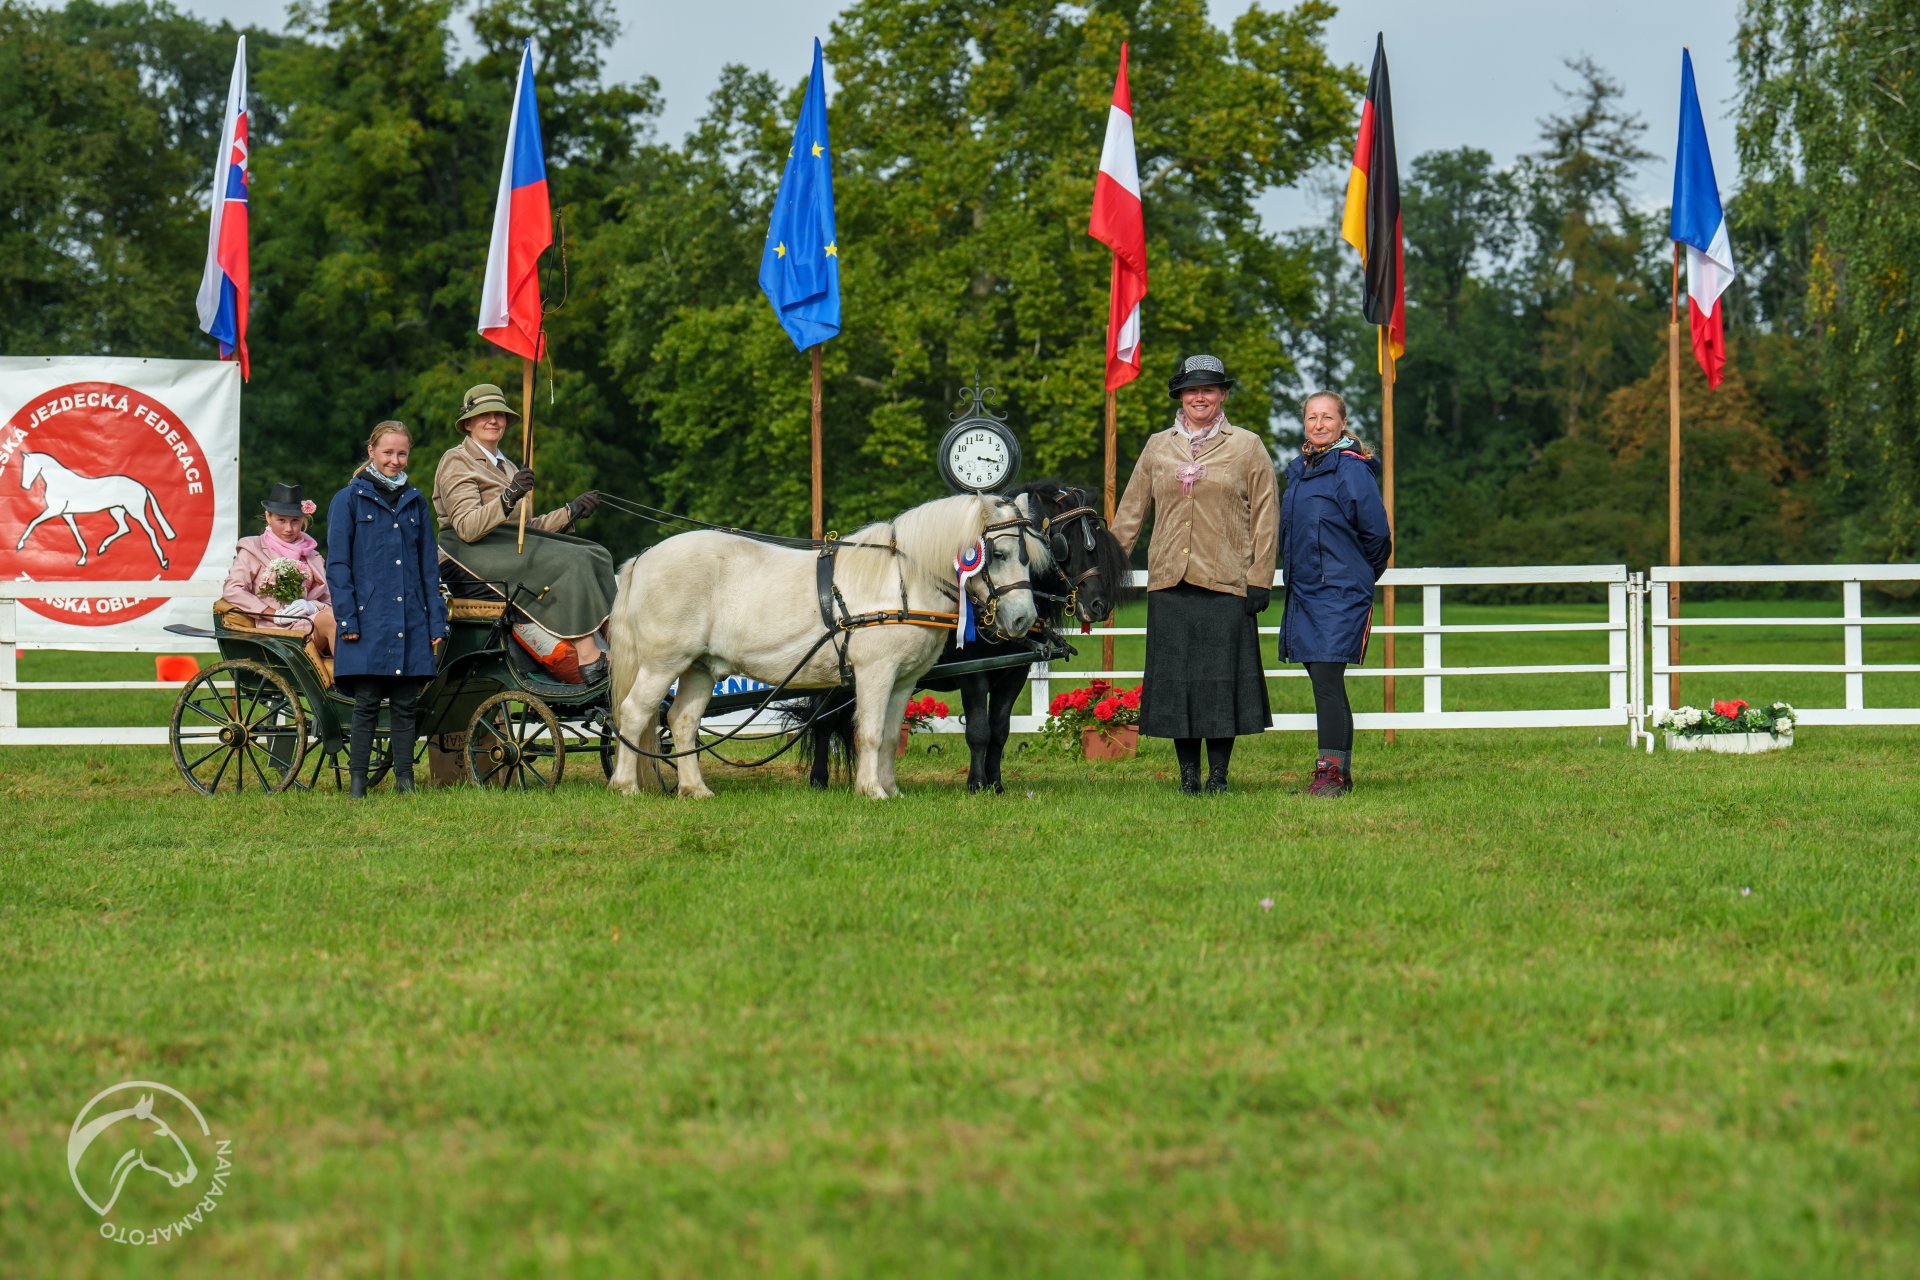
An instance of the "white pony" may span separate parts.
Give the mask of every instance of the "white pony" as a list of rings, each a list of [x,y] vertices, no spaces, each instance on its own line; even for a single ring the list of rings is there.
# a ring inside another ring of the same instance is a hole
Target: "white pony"
[[[16,551],[23,550],[29,537],[40,524],[55,517],[63,518],[80,549],[77,565],[86,566],[89,552],[73,516],[111,511],[117,528],[102,541],[95,554],[103,554],[112,543],[129,532],[128,516],[141,525],[163,570],[170,566],[146,514],[150,503],[153,519],[169,542],[177,537],[153,493],[141,482],[124,474],[90,478],[65,466],[49,454],[27,452],[21,455],[20,488],[29,489],[44,476],[43,512],[29,523],[16,543]]]
[[[613,715],[622,738],[610,786],[631,795],[656,771],[638,769],[639,757],[626,743],[655,750],[661,702],[677,679],[679,688],[669,715],[681,797],[709,798],[694,748],[714,682],[737,673],[797,689],[840,685],[838,641],[825,642],[816,579],[818,553],[731,534],[701,531],[671,537],[623,565],[610,624]],[[993,604],[999,632],[1023,636],[1038,618],[1028,579],[1053,563],[1048,546],[1013,503],[994,495],[965,495],[936,500],[852,533],[837,554],[833,581],[851,615],[897,611],[952,613],[958,553],[984,541],[985,567],[965,584],[977,612]],[[877,798],[895,797],[894,746],[908,695],[941,653],[948,630],[896,622],[842,632],[858,698],[855,792]]]

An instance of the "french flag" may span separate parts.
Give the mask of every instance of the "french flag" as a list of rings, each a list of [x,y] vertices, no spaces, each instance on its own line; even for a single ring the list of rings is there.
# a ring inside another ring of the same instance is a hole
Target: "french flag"
[[[1137,167],[1127,60],[1129,47],[1123,43],[1095,190],[1088,234],[1113,250],[1105,389],[1111,392],[1138,376],[1141,366],[1141,304],[1148,291],[1146,242],[1140,184]]]
[[[1711,388],[1717,388],[1722,378],[1726,357],[1723,311],[1718,300],[1736,276],[1726,221],[1715,178],[1689,54],[1684,48],[1679,130],[1670,238],[1686,247],[1691,343]]]
[[[543,350],[542,315],[536,260],[552,243],[551,210],[536,101],[532,38],[525,40],[512,111],[484,279],[478,326],[481,336],[507,350],[529,359],[539,360]]]
[[[206,257],[196,302],[201,329],[218,340],[222,359],[238,359],[244,381],[250,374],[246,336],[250,283],[248,247],[248,184],[249,160],[246,97],[245,36],[239,39],[217,151],[210,201],[210,229]]]

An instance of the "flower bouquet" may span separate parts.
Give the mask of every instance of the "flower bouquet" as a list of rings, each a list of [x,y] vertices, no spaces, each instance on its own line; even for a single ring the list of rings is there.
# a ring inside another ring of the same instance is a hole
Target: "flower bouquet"
[[[1049,715],[1041,730],[1043,739],[1059,751],[1070,752],[1077,749],[1087,759],[1132,759],[1137,749],[1141,686],[1121,690],[1107,680],[1095,680],[1085,687],[1055,695],[1049,706]]]
[[[907,749],[909,733],[918,730],[931,730],[933,720],[948,717],[950,709],[947,704],[929,694],[923,698],[909,701],[906,705],[900,732],[897,754],[904,755]]]
[[[1693,751],[1706,750],[1727,753],[1755,753],[1791,747],[1797,714],[1792,706],[1782,701],[1762,707],[1737,700],[1714,701],[1708,710],[1686,705],[1664,713],[1658,723],[1665,730],[1668,749]]]

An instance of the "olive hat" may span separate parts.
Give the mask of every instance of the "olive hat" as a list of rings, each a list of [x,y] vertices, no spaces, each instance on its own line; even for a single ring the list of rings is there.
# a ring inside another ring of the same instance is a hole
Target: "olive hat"
[[[470,388],[465,394],[460,413],[456,421],[457,425],[465,422],[469,419],[485,413],[500,412],[516,418],[521,416],[509,406],[500,388],[493,384],[480,384]]]
[[[1237,386],[1236,381],[1228,374],[1222,361],[1215,356],[1204,354],[1187,356],[1179,363],[1174,374],[1168,381],[1169,394],[1176,399],[1184,390],[1197,387],[1215,385],[1222,386],[1230,390]]]

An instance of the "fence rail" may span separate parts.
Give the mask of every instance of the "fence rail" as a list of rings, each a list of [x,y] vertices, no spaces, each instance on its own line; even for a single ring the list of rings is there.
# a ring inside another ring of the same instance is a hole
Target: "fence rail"
[[[1419,623],[1374,627],[1374,634],[1418,638],[1418,662],[1415,666],[1350,668],[1350,678],[1419,680],[1422,711],[1360,712],[1355,718],[1358,729],[1437,729],[1626,726],[1629,745],[1653,747],[1650,725],[1669,709],[1667,675],[1786,672],[1842,676],[1842,706],[1796,708],[1801,724],[1920,725],[1920,708],[1866,706],[1866,675],[1920,672],[1920,662],[1866,662],[1864,637],[1872,627],[1920,626],[1920,615],[1865,615],[1861,585],[1876,582],[1920,582],[1920,565],[1848,565],[1657,567],[1646,574],[1630,573],[1624,565],[1536,566],[1390,570],[1381,584],[1421,591],[1422,613]],[[21,727],[18,696],[58,691],[136,692],[179,689],[180,682],[134,681],[18,680],[18,602],[58,597],[215,600],[221,592],[217,582],[0,583],[0,745],[153,745],[167,742],[165,725]],[[1669,636],[1689,627],[1839,628],[1843,639],[1842,662],[1670,664],[1667,657]],[[1836,617],[1677,617],[1669,608],[1668,584],[1830,583],[1841,587],[1841,612]],[[1448,592],[1468,586],[1590,586],[1605,601],[1606,621],[1448,624],[1442,620]],[[1607,676],[1606,700],[1594,706],[1489,711],[1444,710],[1447,679],[1542,675]],[[1446,637],[1504,634],[1605,636],[1605,660],[1570,663],[1448,665]],[[1054,670],[1038,663],[1030,679],[1033,708],[1044,713],[1057,680],[1139,679],[1140,671]],[[1270,727],[1281,730],[1311,730],[1312,714],[1275,714]],[[1037,731],[1044,714],[1014,716],[1016,732]],[[1299,667],[1266,670],[1273,679],[1305,679]],[[1143,636],[1145,628],[1119,627],[1094,635]],[[935,731],[960,731],[957,718],[936,722]],[[1259,627],[1264,643],[1279,627]],[[1145,574],[1135,572],[1134,586],[1145,586]],[[180,650],[204,648],[183,640]]]

